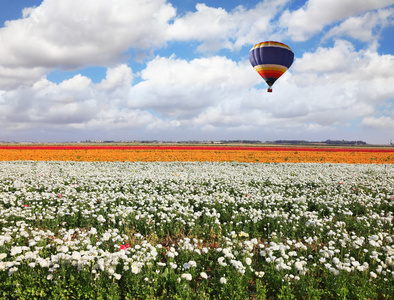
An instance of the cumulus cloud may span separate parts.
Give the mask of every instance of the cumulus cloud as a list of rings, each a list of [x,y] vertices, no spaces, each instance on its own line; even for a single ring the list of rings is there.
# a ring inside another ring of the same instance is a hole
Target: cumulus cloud
[[[306,53],[296,61],[293,68],[284,75],[274,87],[275,98],[265,92],[265,88],[254,89],[263,81],[256,75],[251,76],[248,63],[237,63],[219,56],[188,61],[174,57],[169,58],[157,57],[149,63],[146,69],[141,72],[143,81],[132,87],[128,104],[130,108],[153,109],[163,117],[172,120],[178,120],[182,127],[197,128],[211,132],[223,128],[235,130],[255,130],[262,127],[306,131],[315,131],[339,127],[348,127],[349,120],[357,120],[375,113],[379,103],[394,96],[394,87],[388,83],[394,80],[394,57],[389,55],[382,56],[369,49],[356,51],[351,43],[339,40],[331,47],[319,47],[316,52]]]
[[[379,38],[379,34],[376,34],[381,30],[394,22],[394,9],[383,9],[378,11],[368,12],[360,16],[354,16],[350,17],[340,24],[341,25],[336,26],[329,30],[323,39],[325,40],[332,37],[338,37],[347,36],[365,42],[370,42],[375,39]]]
[[[241,5],[229,12],[222,8],[210,7],[202,3],[196,4],[196,12],[190,12],[175,19],[173,24],[168,29],[168,40],[188,41],[195,40],[201,42],[197,49],[202,52],[211,52],[223,49],[240,49],[242,46],[252,44],[263,39],[267,39],[274,31],[271,24],[272,20],[289,0],[275,0],[273,1],[264,1],[257,4],[254,8],[247,10]]]
[[[124,87],[127,89],[130,85],[132,82],[133,78],[133,74],[131,68],[124,64],[122,64],[114,68],[107,69],[106,76],[106,78],[101,81],[97,86],[99,89],[110,90],[114,90],[119,89]]]
[[[22,85],[30,85],[34,84],[37,80],[41,78],[48,72],[48,68],[38,67],[27,68],[23,67],[5,67],[0,65],[0,89],[6,89],[10,90],[18,87]]]
[[[155,117],[148,112],[137,109],[129,109],[123,105],[127,99],[127,93],[131,86],[131,69],[124,64],[107,70],[107,76],[101,83],[93,84],[91,80],[85,76],[77,75],[72,78],[57,84],[44,79],[37,81],[34,85],[0,93],[0,127],[4,130],[23,130],[35,128],[75,128],[91,130],[108,128],[115,129],[125,129],[142,128],[155,121]]]
[[[379,129],[394,129],[394,118],[388,116],[374,117],[369,116],[362,119],[362,125],[368,128]]]
[[[306,53],[295,62],[293,79],[297,86],[305,86],[304,95],[309,101],[308,106],[311,113],[305,120],[324,125],[346,124],[347,120],[356,120],[360,118],[365,118],[362,125],[372,127],[385,121],[386,126],[389,122],[384,118],[379,120],[367,117],[377,113],[378,107],[387,100],[394,98],[394,86],[389,82],[394,82],[394,55],[380,55],[375,51],[369,49],[365,50],[355,51],[353,46],[347,41],[337,41],[333,47],[324,48],[320,46],[315,53]]]
[[[224,57],[216,56],[205,58],[194,59],[189,61],[172,56],[168,58],[162,57],[157,57],[149,62],[146,69],[141,72],[141,77],[143,81],[135,85],[130,92],[130,99],[128,103],[129,107],[146,109],[150,108],[155,110],[165,117],[189,117],[195,115],[208,106],[212,106],[224,99],[231,102],[233,98],[239,96],[247,87],[260,81],[258,75],[251,72],[249,62],[243,61],[238,63]]]
[[[285,11],[280,18],[279,22],[283,28],[287,29],[287,35],[295,41],[304,41],[324,29],[325,26],[334,22],[340,21],[352,16],[361,14],[367,11],[383,8],[393,4],[393,0],[333,0],[327,1],[313,0],[309,0],[303,7],[295,11]],[[349,24],[345,26],[351,26]]]
[[[50,70],[58,68],[67,69],[74,69],[92,65],[111,66],[121,62],[124,57],[124,53],[131,47],[138,49],[152,49],[166,44],[165,35],[169,20],[175,16],[176,12],[175,8],[164,0],[153,0],[149,1],[135,0],[88,0],[80,1],[58,0],[45,0],[39,7],[26,9],[23,14],[24,18],[6,22],[4,27],[0,29],[0,66],[0,86],[4,88],[11,88],[15,86],[15,80],[30,83],[33,78],[37,79]],[[7,79],[7,73],[13,71],[15,77],[14,81]],[[18,69],[23,73],[27,72],[27,76],[18,75]]]
[[[169,136],[182,132],[187,139],[193,131],[196,135],[220,133],[223,138],[230,133],[253,137],[260,131],[270,134],[284,134],[290,131],[297,134],[330,132],[337,128],[346,128],[351,120],[363,119],[362,126],[370,128],[387,128],[393,123],[389,117],[369,117],[377,113],[377,106],[382,100],[394,98],[394,87],[388,83],[394,81],[394,57],[389,55],[381,56],[370,50],[356,51],[349,42],[337,41],[333,47],[321,48],[312,53],[306,53],[294,62],[294,67],[286,73],[274,87],[274,95],[266,93],[264,84],[256,72],[252,72],[248,61],[238,62],[219,56],[187,60],[174,57],[154,57],[142,71],[140,81],[132,85],[135,74],[124,64],[108,69],[106,78],[95,84],[86,76],[77,75],[58,84],[43,79],[30,86],[0,93],[0,126],[5,130],[24,131],[34,128],[87,130],[114,131],[132,130]],[[332,63],[322,62],[322,57]]]

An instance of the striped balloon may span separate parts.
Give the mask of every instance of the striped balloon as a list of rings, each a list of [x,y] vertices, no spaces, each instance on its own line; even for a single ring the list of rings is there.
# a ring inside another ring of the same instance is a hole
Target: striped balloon
[[[294,59],[294,54],[290,47],[282,43],[273,41],[267,41],[255,45],[249,52],[249,59],[251,63],[254,68],[267,83],[269,85],[268,92],[272,92],[272,86],[279,77],[283,75],[292,64]]]

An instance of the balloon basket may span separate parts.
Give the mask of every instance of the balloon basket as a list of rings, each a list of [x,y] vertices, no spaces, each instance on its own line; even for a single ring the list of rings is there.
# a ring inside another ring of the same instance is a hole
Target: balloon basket
[[[267,92],[271,93],[272,92],[272,88],[268,88]]]

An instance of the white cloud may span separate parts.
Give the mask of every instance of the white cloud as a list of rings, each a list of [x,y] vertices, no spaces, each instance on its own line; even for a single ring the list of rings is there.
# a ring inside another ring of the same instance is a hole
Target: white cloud
[[[303,87],[303,96],[310,113],[302,119],[305,123],[312,121],[325,126],[343,126],[351,120],[363,119],[362,125],[375,128],[384,121],[386,125],[390,123],[386,118],[376,119],[369,116],[379,113],[378,108],[384,102],[394,98],[394,86],[389,82],[394,82],[394,55],[380,55],[375,51],[370,49],[357,51],[349,42],[338,40],[332,48],[319,47],[314,53],[306,53],[294,63],[292,80],[299,88]]]
[[[298,72],[306,73],[310,73],[316,76],[326,75],[329,73],[337,73],[352,72],[359,64],[359,57],[351,43],[344,40],[337,40],[334,46],[330,48],[319,47],[314,53],[307,52],[303,53],[302,58],[296,60],[292,68]]]
[[[128,88],[131,83],[132,83],[133,77],[132,71],[127,65],[123,64],[122,64],[118,66],[117,67],[108,69],[106,74],[106,78],[101,81],[99,85],[98,83],[98,88],[107,90],[111,90],[118,89],[124,87]]]
[[[261,2],[251,9],[247,10],[241,5],[229,12],[222,8],[211,7],[201,3],[196,5],[196,12],[190,12],[185,15],[175,19],[174,23],[168,29],[168,39],[186,41],[196,40],[202,43],[197,49],[202,52],[210,52],[222,49],[240,49],[242,46],[255,43],[272,35],[273,29],[271,23],[273,19],[289,0],[276,0],[274,1],[265,1]]]
[[[365,42],[371,43],[371,41],[379,37],[375,31],[378,31],[387,26],[394,20],[394,9],[383,9],[378,11],[368,12],[360,16],[354,16],[350,17],[343,22],[339,25],[334,27],[328,31],[328,32],[323,39],[327,39],[332,37],[336,37],[347,36]]]
[[[0,64],[0,89],[8,89],[10,90],[18,87],[22,85],[29,85],[34,84],[37,80],[45,75],[48,71],[48,69],[41,67],[26,68],[22,67],[5,67]]]
[[[137,84],[131,89],[130,94],[129,106],[135,108],[153,109],[164,116],[169,117],[176,117],[174,116],[189,118],[207,107],[212,106],[224,100],[230,101],[240,95],[249,86],[260,81],[258,75],[253,73],[249,62],[245,61],[238,63],[224,57],[215,56],[207,58],[196,59],[188,61],[171,56],[171,58],[157,57],[148,63],[146,69],[141,72],[141,76],[143,81]]]
[[[266,127],[305,131],[329,130],[334,127],[347,128],[350,120],[356,120],[375,113],[377,104],[394,96],[394,87],[387,83],[394,80],[394,64],[392,56],[381,56],[371,50],[356,51],[349,42],[339,40],[332,48],[319,47],[315,53],[307,53],[295,62],[294,67],[281,78],[274,86],[274,97],[263,90],[256,90],[252,87],[262,81],[252,70],[247,62],[237,63],[220,56],[188,61],[182,59],[157,57],[149,63],[146,69],[141,72],[143,81],[132,87],[130,93],[129,108],[152,109],[166,119],[179,121],[182,126],[188,128],[200,128],[211,132],[225,128],[235,130]]]
[[[346,128],[350,120],[364,119],[363,125],[372,127],[372,122],[389,122],[385,119],[375,120],[367,117],[377,113],[375,106],[382,101],[394,97],[394,87],[388,83],[394,81],[394,63],[392,55],[380,56],[375,52],[365,50],[357,52],[348,42],[338,41],[332,48],[319,48],[315,53],[307,53],[295,62],[294,67],[283,75],[275,85],[273,94],[266,93],[263,81],[246,60],[238,63],[224,57],[216,56],[188,61],[174,56],[168,58],[156,56],[141,73],[141,81],[132,86],[133,72],[128,66],[122,65],[108,69],[106,78],[96,85],[86,76],[77,75],[58,84],[42,79],[30,87],[19,88],[13,91],[3,91],[0,97],[0,126],[5,129],[50,128],[65,128],[91,130],[98,129],[106,131],[127,129],[147,132],[166,133],[182,130],[203,130],[211,133],[226,130],[237,132],[258,132],[260,128],[271,128],[273,132],[283,131],[300,132],[318,132],[329,131],[336,127]]]
[[[157,120],[151,113],[137,109],[129,109],[124,105],[127,99],[127,94],[131,87],[132,70],[124,64],[107,70],[107,77],[100,84],[95,84],[86,76],[77,75],[58,84],[42,79],[29,87],[23,87],[10,91],[1,91],[0,96],[0,127],[5,131],[12,131],[28,130],[36,128],[47,129],[57,129],[74,128],[89,130],[140,129]]]
[[[375,117],[370,116],[368,117],[363,118],[362,123],[362,125],[366,127],[366,128],[381,129],[394,129],[394,118],[392,117],[387,116]]]
[[[58,0],[46,0],[38,7],[29,9],[24,11],[24,18],[6,22],[5,27],[0,28],[0,66],[0,87],[10,88],[15,86],[15,80],[30,83],[34,75],[36,80],[49,70],[58,68],[69,69],[80,68],[91,65],[110,66],[121,62],[124,54],[130,47],[142,49],[151,49],[166,44],[165,33],[170,19],[174,17],[176,12],[174,8],[164,0],[153,0],[149,1],[137,0],[88,0],[80,1]],[[16,70],[14,80],[7,80],[6,74],[12,70]],[[18,75],[18,70],[28,70],[29,77]]]
[[[393,0],[323,0],[309,0],[305,5],[305,6],[295,11],[285,11],[280,18],[280,23],[282,27],[287,29],[287,34],[295,41],[304,41],[306,40],[315,34],[323,30],[325,26],[337,21],[340,21],[352,16],[358,15],[370,10],[374,10],[389,6],[394,4]]]
[[[316,85],[323,84],[335,86],[345,89],[356,96],[358,101],[370,102],[372,103],[382,101],[394,97],[394,86],[389,82],[394,82],[394,55],[380,55],[373,49],[369,49],[356,51],[351,43],[341,40],[337,40],[333,47],[328,48],[320,47],[313,53],[304,53],[302,57],[296,60],[292,68],[299,75],[294,79],[296,83],[302,86],[306,86],[311,84]]]

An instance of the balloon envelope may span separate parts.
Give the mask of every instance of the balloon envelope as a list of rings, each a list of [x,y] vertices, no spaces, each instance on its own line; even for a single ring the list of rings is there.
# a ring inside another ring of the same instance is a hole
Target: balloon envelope
[[[272,91],[271,87],[279,77],[283,75],[292,64],[294,59],[294,54],[290,47],[282,43],[273,41],[267,41],[260,43],[256,44],[249,52],[249,59],[251,63],[254,68],[267,83],[269,86],[268,92]]]

